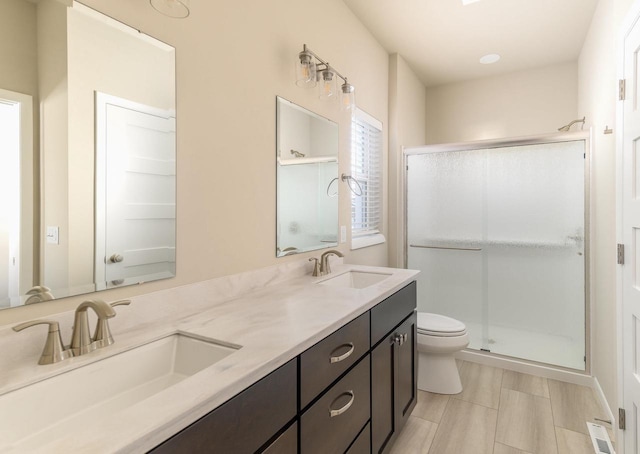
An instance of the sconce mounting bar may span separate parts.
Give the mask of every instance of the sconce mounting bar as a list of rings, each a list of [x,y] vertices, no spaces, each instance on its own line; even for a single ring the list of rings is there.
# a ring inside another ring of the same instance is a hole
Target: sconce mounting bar
[[[346,83],[348,83],[348,82],[347,78],[343,76],[332,66],[321,58],[314,52],[308,48],[307,44],[303,44],[303,52],[307,53],[311,55],[323,65],[326,67],[322,69],[330,69],[339,77]]]

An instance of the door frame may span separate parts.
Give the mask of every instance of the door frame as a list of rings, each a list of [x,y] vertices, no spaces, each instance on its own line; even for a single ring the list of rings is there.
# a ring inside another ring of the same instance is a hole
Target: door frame
[[[24,295],[33,285],[35,281],[35,275],[34,264],[40,247],[34,244],[34,237],[43,238],[44,229],[35,229],[34,198],[35,194],[34,185],[34,130],[33,97],[26,94],[0,89],[0,98],[20,105],[20,123],[21,127],[20,136],[20,213],[19,268],[19,295]],[[22,298],[18,297],[10,303],[12,307],[24,304]]]
[[[616,240],[619,245],[624,243],[623,209],[624,173],[623,163],[624,145],[624,103],[616,100],[616,122],[617,126],[615,139],[616,161]],[[616,266],[616,339],[617,345],[616,352],[617,394],[618,408],[624,408],[624,322],[623,279],[624,269],[620,266]],[[640,21],[640,0],[636,0],[630,6],[620,27],[616,45],[617,59],[617,79],[622,81],[625,77],[625,41],[635,24]],[[618,413],[614,411],[614,430],[616,430],[616,448],[619,453],[624,453],[625,445],[625,432],[619,428]],[[616,260],[612,256],[610,260]]]
[[[554,143],[585,140],[584,197],[584,210],[585,310],[585,354],[586,358],[584,371],[543,363],[505,356],[495,353],[481,351],[472,353],[497,360],[506,358],[507,360],[547,368],[551,367],[555,370],[568,372],[574,377],[586,377],[591,375],[592,357],[593,308],[590,296],[594,294],[593,281],[594,264],[590,254],[594,249],[594,239],[591,230],[593,219],[591,207],[591,191],[593,176],[591,169],[593,153],[593,129],[583,131],[555,133],[499,139],[494,139],[465,142],[407,147],[403,148],[403,161],[402,172],[403,186],[402,197],[403,215],[402,219],[403,245],[403,267],[408,268],[408,235],[407,202],[408,180],[407,176],[408,166],[408,156],[433,152],[474,150]],[[567,381],[577,382],[580,380],[564,377]]]

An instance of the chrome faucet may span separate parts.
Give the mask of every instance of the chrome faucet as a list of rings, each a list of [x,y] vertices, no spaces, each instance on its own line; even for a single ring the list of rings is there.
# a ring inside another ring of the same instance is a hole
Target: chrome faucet
[[[113,344],[113,338],[109,330],[108,320],[116,315],[113,306],[130,304],[130,300],[123,300],[108,304],[100,300],[91,300],[81,303],[76,309],[71,344],[68,348],[63,345],[58,322],[49,320],[38,320],[30,321],[14,326],[13,330],[17,332],[32,326],[42,324],[49,324],[49,329],[47,339],[38,364],[52,364],[74,356],[79,356],[90,352],[96,349]],[[87,308],[92,308],[98,316],[98,323],[93,337],[91,337],[88,322]]]
[[[340,251],[334,250],[330,250],[325,252],[321,255],[320,262],[320,270],[319,268],[320,277],[331,273],[330,265],[328,259],[330,255],[335,255],[339,257],[345,257]]]

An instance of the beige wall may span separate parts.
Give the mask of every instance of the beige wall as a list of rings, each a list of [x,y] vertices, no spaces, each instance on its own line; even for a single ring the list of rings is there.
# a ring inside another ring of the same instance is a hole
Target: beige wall
[[[85,0],[86,4],[176,47],[177,63],[178,218],[177,233],[177,278],[100,293],[100,298],[111,300],[298,259],[317,254],[275,259],[275,130],[276,94],[340,123],[340,172],[349,173],[349,116],[341,112],[337,105],[328,105],[318,100],[315,92],[295,86],[295,58],[304,43],[346,75],[355,86],[357,103],[364,110],[383,122],[385,142],[387,137],[388,81],[388,55],[341,0],[316,1],[296,0],[213,2],[192,2],[192,15],[186,20],[169,19],[155,12],[146,1],[112,0]],[[0,324],[70,309],[87,296],[0,312]],[[378,265],[387,264],[387,244],[352,252],[343,243],[339,248],[348,255],[350,261]],[[340,184],[340,224],[349,226],[350,204],[346,184]]]
[[[579,59],[579,112],[587,118],[586,127],[593,127],[592,196],[592,232],[593,290],[591,303],[593,316],[592,327],[592,374],[597,378],[612,410],[617,408],[617,358],[616,342],[617,336],[616,313],[616,170],[615,125],[617,82],[617,39],[621,23],[633,0],[600,0]],[[603,131],[608,126],[614,130],[614,134],[604,135]]]
[[[389,266],[404,267],[404,257],[403,253],[404,245],[404,186],[402,165],[403,161],[402,152],[403,147],[424,145],[426,141],[426,89],[422,83],[403,58],[399,54],[390,55],[389,67],[389,181]]]
[[[54,295],[58,295],[58,289],[66,289],[68,281],[68,242],[68,166],[68,120],[67,40],[66,35],[67,20],[66,7],[57,1],[49,0],[38,3],[38,63],[41,125],[42,187],[42,225],[39,233],[42,255],[40,263],[41,275],[40,284],[51,288]],[[59,244],[50,244],[45,241],[46,226],[59,226]]]
[[[497,138],[515,137],[556,132],[558,128],[583,115],[577,110],[577,63],[567,63],[558,65],[452,84],[427,88],[427,107],[426,140],[428,144],[461,142]]]
[[[0,88],[30,95],[37,99],[38,88],[37,73],[36,14],[36,4],[23,0],[3,0],[0,4],[0,61],[16,63],[11,65],[3,65],[3,69],[0,73]]]

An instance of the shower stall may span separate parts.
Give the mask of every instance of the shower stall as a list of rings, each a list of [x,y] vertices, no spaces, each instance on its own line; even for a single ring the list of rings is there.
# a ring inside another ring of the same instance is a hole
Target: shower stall
[[[585,133],[566,133],[534,138],[428,146],[405,149],[406,218],[405,255],[407,268],[422,270],[418,280],[418,310],[446,315],[464,322],[470,335],[470,349],[588,372],[588,354],[589,222],[589,135]]]

